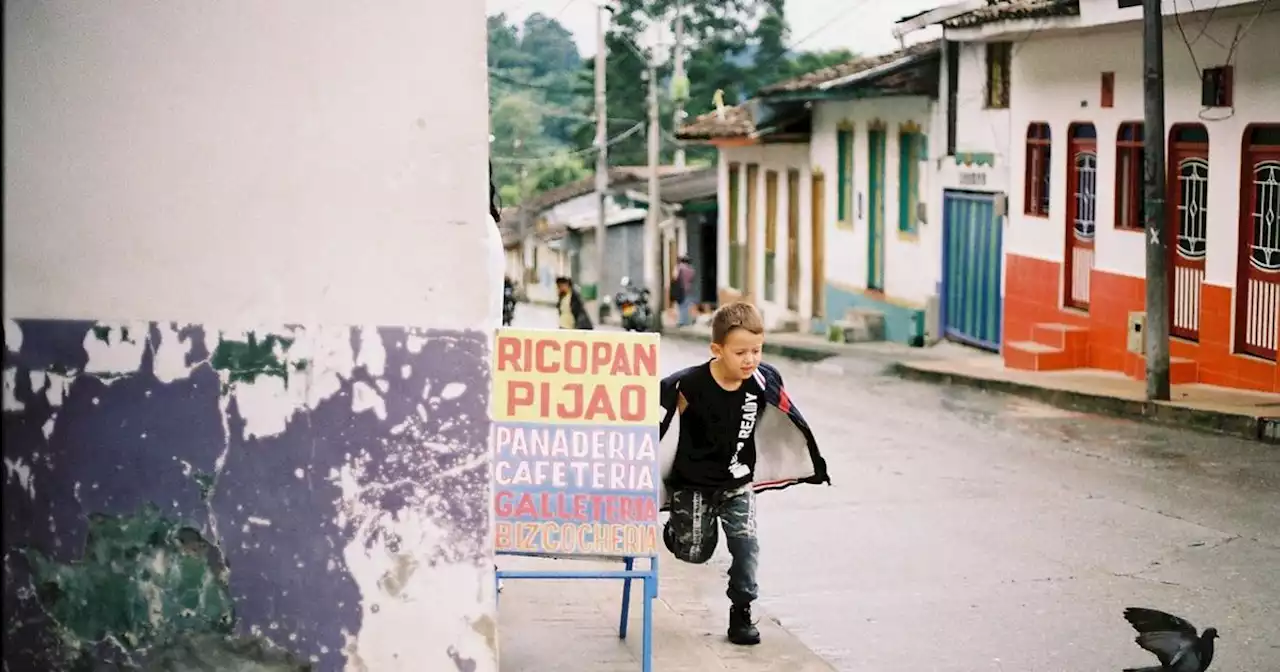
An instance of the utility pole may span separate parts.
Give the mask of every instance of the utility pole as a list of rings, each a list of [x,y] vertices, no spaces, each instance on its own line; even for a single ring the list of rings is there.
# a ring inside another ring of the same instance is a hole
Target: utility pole
[[[655,307],[653,318],[655,331],[661,333],[666,299],[662,244],[660,225],[662,221],[662,210],[659,173],[660,163],[661,131],[659,114],[658,73],[655,65],[650,63],[647,70],[649,83],[648,96],[648,156],[649,172],[647,221],[645,229],[645,255],[648,259],[646,275],[652,274],[653,278],[646,278]]]
[[[1146,302],[1146,396],[1149,401],[1166,401],[1170,399],[1170,363],[1169,359],[1170,331],[1170,295],[1168,277],[1169,245],[1165,201],[1166,178],[1163,28],[1161,0],[1144,0],[1144,90],[1145,96],[1144,117],[1144,182],[1146,254],[1145,298]]]
[[[595,106],[597,127],[595,141],[597,152],[595,184],[598,203],[598,219],[596,229],[596,286],[597,318],[602,324],[607,308],[605,299],[604,274],[606,259],[607,224],[606,219],[607,192],[609,185],[608,173],[606,96],[606,67],[607,63],[606,38],[609,9],[607,0],[599,2],[597,22],[597,41],[595,59]]]
[[[683,122],[684,110],[684,103],[688,90],[685,81],[683,50],[684,24],[684,15],[682,3],[678,0],[675,7],[676,17],[674,30],[673,67],[673,89],[676,95],[673,96],[674,107],[673,122],[673,135],[677,133]],[[685,152],[683,144],[677,141],[674,157],[674,164],[676,168],[683,168],[685,164]]]

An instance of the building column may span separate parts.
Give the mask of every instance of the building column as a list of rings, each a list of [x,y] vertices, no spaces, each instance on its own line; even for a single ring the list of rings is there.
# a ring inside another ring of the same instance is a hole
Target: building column
[[[432,3],[184,3],[45,1],[4,5],[5,140],[4,490],[5,598],[4,668],[13,670],[95,668],[166,659],[173,668],[496,671],[494,587],[488,489],[488,376],[492,330],[500,321],[503,254],[498,227],[488,218],[485,8],[474,2],[442,14]],[[155,607],[148,618],[131,608],[144,602]]]
[[[812,288],[815,269],[812,251],[813,238],[812,233],[812,214],[814,205],[812,201],[812,172],[810,166],[801,166],[800,171],[800,184],[799,188],[800,202],[797,243],[800,247],[797,256],[801,269],[800,278],[799,303],[802,328],[806,326],[805,322],[813,318],[813,303]]]
[[[718,295],[722,289],[730,286],[730,264],[732,223],[729,216],[735,208],[740,212],[737,205],[730,207],[730,188],[731,172],[730,163],[727,159],[725,149],[719,151],[718,168],[717,205],[716,286]]]

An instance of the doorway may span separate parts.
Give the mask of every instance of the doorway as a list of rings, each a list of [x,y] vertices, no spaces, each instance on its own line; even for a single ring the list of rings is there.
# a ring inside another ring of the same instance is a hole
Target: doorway
[[[1088,311],[1090,303],[1090,282],[1095,252],[1097,166],[1096,129],[1092,123],[1076,123],[1069,126],[1068,139],[1069,145],[1067,169],[1067,210],[1065,223],[1066,251],[1064,258],[1064,306]]]
[[[1173,280],[1170,290],[1170,335],[1198,342],[1201,307],[1201,290],[1205,274],[1209,174],[1207,129],[1201,124],[1174,125],[1169,137],[1169,175],[1167,200],[1171,205],[1167,212],[1166,231],[1172,244],[1169,250]]]

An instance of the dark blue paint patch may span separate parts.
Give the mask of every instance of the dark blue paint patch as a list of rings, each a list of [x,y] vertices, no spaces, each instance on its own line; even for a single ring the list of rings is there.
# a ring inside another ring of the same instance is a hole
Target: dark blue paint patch
[[[4,483],[5,601],[4,663],[10,671],[59,669],[66,655],[53,623],[36,599],[25,550],[33,550],[51,562],[72,563],[84,553],[88,514],[129,516],[152,504],[166,517],[197,531],[220,550],[227,563],[238,637],[257,631],[290,648],[299,660],[317,659],[316,669],[343,669],[345,662],[343,630],[358,634],[361,623],[360,594],[344,563],[343,550],[358,530],[337,523],[341,493],[328,477],[358,455],[365,459],[364,481],[427,483],[443,502],[432,512],[447,538],[418,561],[428,566],[444,560],[483,563],[488,559],[487,441],[488,335],[476,332],[425,332],[426,344],[418,354],[404,348],[412,331],[388,327],[377,332],[387,350],[385,420],[369,412],[353,413],[351,403],[355,379],[376,387],[374,377],[360,369],[314,411],[299,408],[280,435],[246,439],[238,399],[228,400],[225,435],[220,378],[207,362],[213,345],[199,326],[182,327],[178,338],[187,346],[191,376],[166,384],[154,377],[151,351],[172,334],[151,325],[145,335],[151,340],[138,373],[112,379],[76,374],[87,362],[82,343],[95,323],[79,321],[18,320],[24,338],[20,353],[5,353],[5,366],[17,369],[15,396],[25,407],[3,415],[4,458],[30,468],[34,498],[15,477]],[[29,383],[32,372],[68,371],[74,378],[60,409]],[[414,503],[409,487],[371,489],[363,496],[384,515],[393,516]],[[127,669],[127,653],[99,645],[97,669]],[[253,648],[251,638],[206,653],[208,661]],[[466,392],[451,401],[436,396],[451,382],[466,385]],[[416,433],[393,434],[391,428],[418,417]],[[165,652],[205,645],[186,640],[163,645]],[[55,430],[47,440],[42,427],[56,417]],[[373,537],[396,545],[374,527]],[[429,386],[433,397],[424,401],[422,391]],[[406,364],[412,372],[406,379],[400,372]],[[358,351],[358,332],[350,335]]]

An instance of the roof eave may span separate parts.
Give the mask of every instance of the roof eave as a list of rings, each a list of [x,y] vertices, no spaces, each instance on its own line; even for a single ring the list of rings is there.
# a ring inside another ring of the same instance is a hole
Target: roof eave
[[[855,84],[881,76],[891,74],[898,69],[908,67],[929,54],[911,54],[901,58],[849,75],[824,82],[815,88],[819,91],[828,91],[832,89]]]
[[[748,139],[749,134],[719,134],[715,135],[705,134],[699,134],[689,135],[681,133],[677,133],[674,137],[678,140],[689,143],[708,144],[713,144],[724,141],[731,141],[744,139]]]
[[[936,8],[901,21],[897,22],[891,32],[894,38],[901,39],[909,34],[926,28],[987,6],[986,0],[962,0],[962,1]]]
[[[1069,30],[1081,27],[1083,21],[1079,15],[1062,15],[1056,16],[1027,18],[1005,19],[967,26],[944,28],[944,39],[956,42],[981,42],[990,41],[1013,34],[1037,35],[1061,29]]]
[[[910,95],[935,95],[928,91],[889,89],[877,87],[874,80],[888,77],[911,68],[925,66],[929,61],[940,59],[940,51],[930,51],[925,53],[910,55],[886,64],[826,82],[811,88],[780,92],[769,94],[762,99],[766,102],[791,102],[856,99],[874,97]]]

